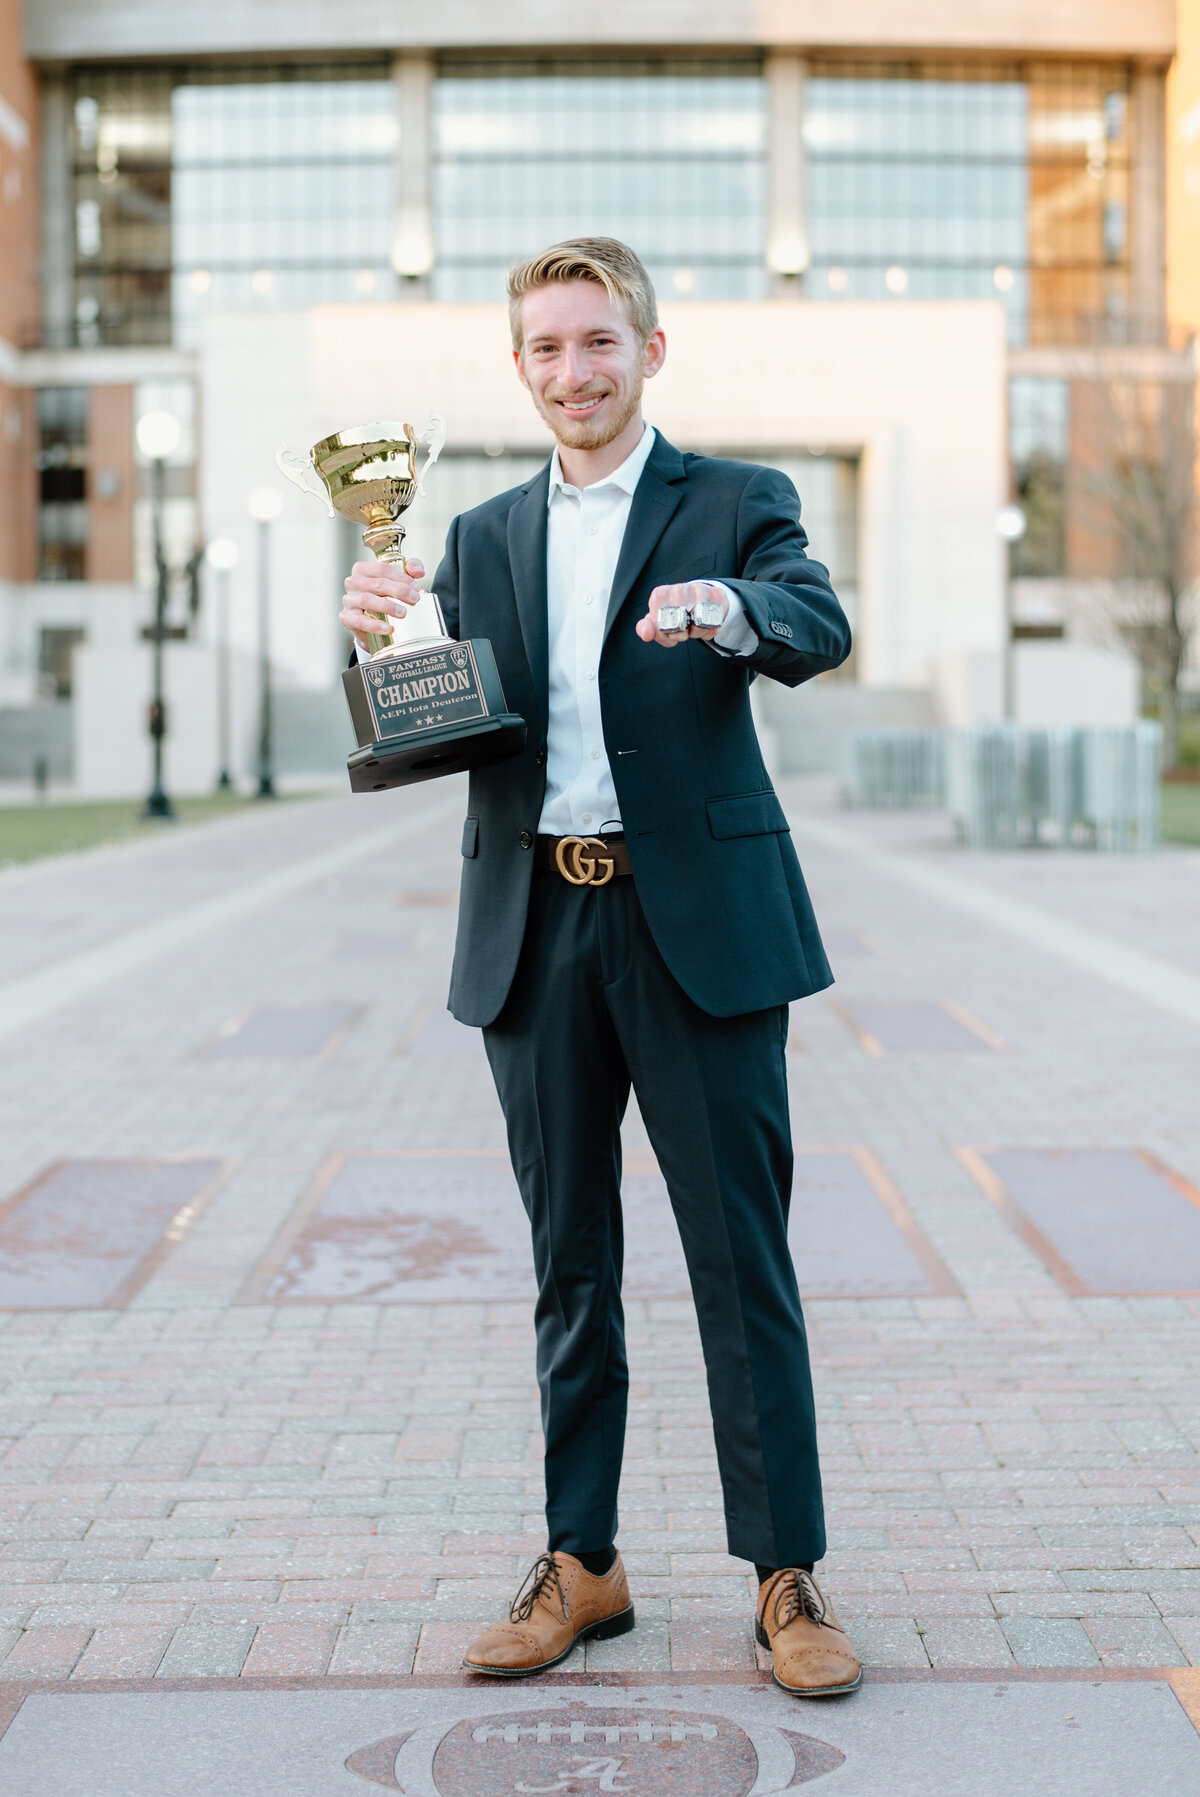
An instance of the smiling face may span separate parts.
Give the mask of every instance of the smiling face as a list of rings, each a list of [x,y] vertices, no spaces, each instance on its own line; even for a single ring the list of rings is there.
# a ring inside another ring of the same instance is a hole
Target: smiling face
[[[551,282],[526,293],[521,301],[522,347],[514,355],[519,376],[530,392],[536,408],[563,447],[580,451],[597,450],[615,441],[639,415],[644,381],[659,371],[665,356],[665,341],[660,330],[643,343],[630,322],[627,303],[612,299],[601,284],[583,279]]]

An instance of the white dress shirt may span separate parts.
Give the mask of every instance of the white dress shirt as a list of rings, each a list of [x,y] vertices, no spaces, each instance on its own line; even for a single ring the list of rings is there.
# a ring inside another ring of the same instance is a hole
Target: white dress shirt
[[[635,491],[655,441],[656,432],[648,425],[635,449],[611,475],[580,490],[563,480],[557,445],[552,458],[548,498],[547,583],[549,666],[546,785],[538,832],[555,836],[620,828],[619,808],[603,736],[598,675],[609,598]],[[727,602],[727,616],[712,646],[734,655],[751,655],[759,642],[735,593],[718,582],[709,582]]]

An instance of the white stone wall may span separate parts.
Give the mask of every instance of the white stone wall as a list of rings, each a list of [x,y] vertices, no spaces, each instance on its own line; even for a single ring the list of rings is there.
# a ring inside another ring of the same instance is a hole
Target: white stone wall
[[[81,646],[75,654],[74,783],[80,797],[125,797],[149,791],[154,749],[146,727],[153,686],[153,652],[150,644]],[[164,647],[164,687],[168,724],[164,747],[164,782],[168,793],[178,796],[199,795],[213,791],[220,770],[218,729],[217,656],[212,646],[197,642],[168,642]],[[256,765],[258,702],[257,668],[251,657],[238,655],[231,669],[231,770],[237,783],[251,782]]]

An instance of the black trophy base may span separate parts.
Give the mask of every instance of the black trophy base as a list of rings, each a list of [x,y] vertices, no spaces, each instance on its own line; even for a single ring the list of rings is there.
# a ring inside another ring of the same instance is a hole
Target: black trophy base
[[[465,724],[453,724],[427,730],[414,741],[412,736],[380,740],[351,754],[347,764],[351,787],[354,792],[372,792],[408,785],[509,759],[524,751],[527,727],[524,720],[515,714],[504,713]]]
[[[508,759],[522,753],[527,733],[524,719],[508,711],[490,642],[478,638],[407,651],[354,665],[342,675],[359,747],[347,762],[351,786],[355,792],[371,792],[415,783]]]

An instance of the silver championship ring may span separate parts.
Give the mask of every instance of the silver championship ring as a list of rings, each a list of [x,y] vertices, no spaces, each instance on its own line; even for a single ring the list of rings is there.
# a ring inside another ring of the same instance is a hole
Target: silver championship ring
[[[725,612],[724,602],[716,599],[706,599],[698,601],[692,608],[691,617],[693,625],[698,628],[718,628],[723,624]]]
[[[661,606],[657,614],[657,629],[664,634],[673,634],[686,632],[691,621],[688,609],[683,605]]]

